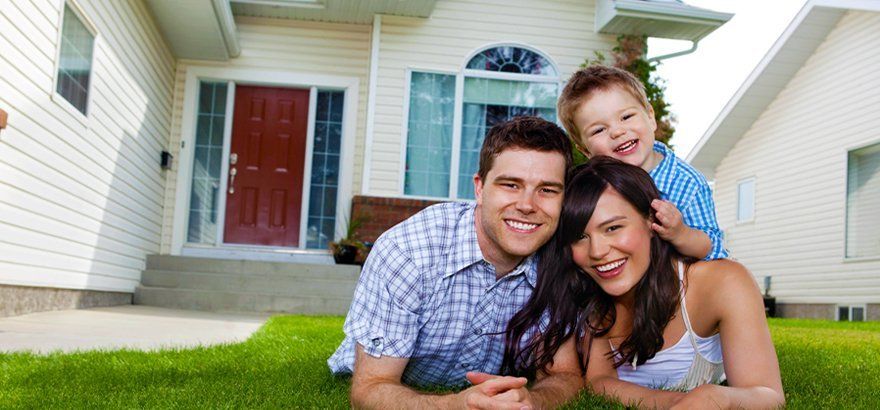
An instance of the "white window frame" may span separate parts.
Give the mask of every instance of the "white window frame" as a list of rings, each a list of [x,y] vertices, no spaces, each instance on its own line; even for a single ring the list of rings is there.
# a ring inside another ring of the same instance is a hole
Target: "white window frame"
[[[559,64],[551,58],[549,54],[535,47],[525,44],[513,42],[493,42],[473,49],[465,58],[456,72],[446,69],[426,68],[418,66],[407,66],[405,77],[401,140],[401,146],[398,188],[398,197],[420,200],[447,201],[451,200],[473,202],[475,199],[458,199],[458,192],[461,140],[461,130],[463,118],[463,105],[464,85],[466,77],[542,83],[557,83],[559,93],[564,85]],[[406,166],[406,154],[408,146],[408,127],[410,107],[411,77],[413,72],[435,74],[456,75],[454,103],[452,141],[449,176],[450,180],[448,196],[444,197],[435,197],[405,194]],[[467,64],[480,53],[486,50],[499,47],[514,47],[524,49],[535,53],[545,58],[556,71],[558,76],[542,76],[526,74],[495,72],[481,70],[467,69]]]
[[[842,232],[841,249],[842,261],[845,263],[871,261],[876,261],[880,260],[880,255],[856,257],[847,257],[847,245],[849,225],[848,198],[849,161],[849,154],[854,151],[869,147],[875,145],[880,144],[880,138],[872,138],[872,139],[845,147],[841,156],[844,166],[843,173],[844,177],[843,182],[844,187],[841,202],[844,212],[844,224]]]
[[[57,29],[55,57],[54,62],[52,88],[50,94],[51,100],[64,109],[85,126],[92,108],[93,87],[96,67],[95,62],[98,48],[99,34],[96,26],[83,10],[76,0],[61,0],[60,3]],[[90,65],[89,80],[89,84],[87,92],[86,109],[84,114],[57,91],[57,87],[59,79],[60,62],[63,37],[65,6],[69,7],[80,21],[93,36],[93,50]]]
[[[736,187],[736,219],[736,224],[745,224],[754,222],[756,213],[756,196],[757,191],[756,186],[756,177],[752,176],[738,180]],[[752,189],[752,212],[749,218],[745,219],[740,219],[740,209],[741,205],[740,188],[747,183],[751,183]]]
[[[840,316],[840,308],[848,308],[848,317],[846,321],[853,322],[853,309],[858,308],[862,309],[862,321],[858,321],[861,322],[868,321],[867,312],[868,314],[867,304],[857,304],[847,305],[839,304],[835,306],[835,321],[841,321]]]

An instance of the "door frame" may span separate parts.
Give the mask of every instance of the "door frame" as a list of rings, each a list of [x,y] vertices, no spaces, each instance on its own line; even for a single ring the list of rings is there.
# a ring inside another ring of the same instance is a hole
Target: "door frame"
[[[353,161],[343,161],[344,158],[354,158],[355,139],[359,90],[359,78],[353,77],[309,74],[294,72],[190,65],[186,67],[186,74],[178,156],[177,179],[173,216],[170,254],[180,256],[186,243],[194,152],[199,85],[201,81],[227,82],[229,86],[227,92],[227,112],[224,132],[223,153],[223,165],[221,169],[220,192],[226,193],[228,178],[228,159],[231,141],[232,112],[235,94],[235,84],[306,89],[310,90],[308,126],[303,178],[303,191],[300,227],[300,248],[231,245],[223,243],[223,229],[225,218],[226,195],[219,195],[218,212],[218,233],[216,247],[233,248],[240,252],[244,248],[251,248],[258,252],[273,251],[305,250],[307,229],[309,194],[317,96],[318,89],[339,90],[344,91],[342,140],[340,154],[340,168],[335,227],[335,237],[345,235],[345,223],[351,206],[353,175]],[[316,250],[310,250],[326,254],[329,250]]]

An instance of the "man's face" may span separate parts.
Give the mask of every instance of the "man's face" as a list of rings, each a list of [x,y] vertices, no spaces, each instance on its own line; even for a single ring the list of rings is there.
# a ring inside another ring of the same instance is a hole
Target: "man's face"
[[[563,199],[565,171],[565,158],[559,153],[512,148],[504,151],[495,157],[492,167],[483,181],[477,174],[474,178],[477,209],[477,229],[480,248],[485,258],[497,268],[511,268],[548,241],[556,229]]]

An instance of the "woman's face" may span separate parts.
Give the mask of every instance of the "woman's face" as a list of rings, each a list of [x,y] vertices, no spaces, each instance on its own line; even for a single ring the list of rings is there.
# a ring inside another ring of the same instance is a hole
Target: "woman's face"
[[[606,293],[615,298],[627,295],[642,278],[648,269],[650,258],[650,246],[652,234],[649,220],[642,215],[620,194],[609,186],[601,195],[580,239],[571,245],[574,262],[595,281]]]

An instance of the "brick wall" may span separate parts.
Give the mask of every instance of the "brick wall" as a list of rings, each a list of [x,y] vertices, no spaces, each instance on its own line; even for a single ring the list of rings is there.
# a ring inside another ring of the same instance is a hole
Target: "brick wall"
[[[365,216],[367,219],[358,231],[358,239],[368,242],[374,242],[383,232],[425,208],[442,201],[425,200],[402,198],[373,197],[356,195],[352,200],[352,217]]]

